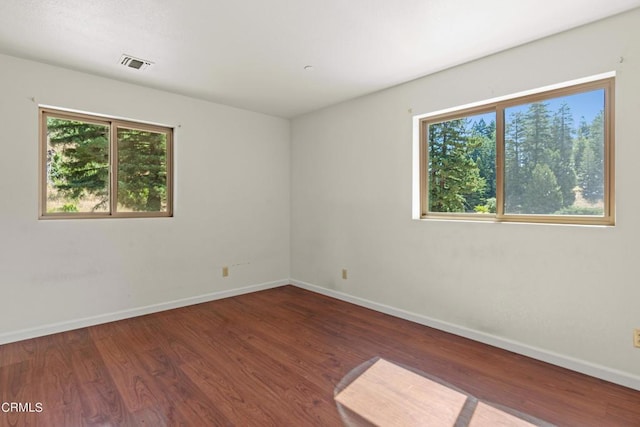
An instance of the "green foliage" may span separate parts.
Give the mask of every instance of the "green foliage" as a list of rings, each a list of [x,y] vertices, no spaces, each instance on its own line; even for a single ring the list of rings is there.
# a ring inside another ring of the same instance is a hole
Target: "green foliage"
[[[582,123],[574,150],[578,185],[582,190],[583,197],[588,201],[594,203],[604,198],[604,186],[603,182],[604,170],[604,153],[603,149],[604,133],[604,112],[600,112],[594,119],[590,125]]]
[[[505,141],[505,177],[504,184],[505,206],[505,211],[509,213],[519,213],[522,209],[524,191],[527,181],[525,166],[525,150],[524,146],[525,136],[524,113],[519,110],[510,114],[506,122]]]
[[[77,206],[76,205],[71,203],[66,203],[68,204],[65,204],[61,207],[59,209],[60,212],[77,212],[79,211]]]
[[[576,175],[573,163],[573,149],[574,121],[568,104],[563,103],[556,112],[553,119],[552,134],[554,143],[552,148],[553,152],[550,161],[550,165],[556,177],[562,193],[563,199],[563,207],[571,206],[575,201],[575,194],[574,189],[576,185]]]
[[[496,125],[494,120],[487,124],[482,117],[479,121],[473,123],[471,130],[471,137],[480,141],[475,143],[479,146],[471,151],[470,156],[475,162],[478,167],[480,176],[486,183],[484,191],[480,193],[476,193],[469,197],[469,203],[472,205],[480,204],[490,198],[495,197],[496,193]]]
[[[135,211],[160,211],[166,200],[166,138],[164,134],[127,129],[118,129],[118,203]]]
[[[531,174],[531,179],[526,187],[523,206],[523,212],[531,214],[551,214],[563,207],[562,192],[555,175],[551,169],[547,164],[537,164],[534,168]]]
[[[551,115],[547,103],[541,102],[529,104],[528,109],[524,116],[524,142],[523,140],[525,167],[530,174],[539,163],[548,163],[551,150],[552,152]]]
[[[496,213],[496,199],[497,198],[493,197],[487,199],[485,204],[483,205],[479,205],[475,206],[474,211],[477,213],[486,213],[484,214],[492,213]]]
[[[68,199],[76,200],[92,195],[96,200],[94,210],[108,203],[109,173],[109,130],[107,126],[76,121],[53,118],[49,118],[47,124],[50,149],[49,153],[49,180],[59,193]]]

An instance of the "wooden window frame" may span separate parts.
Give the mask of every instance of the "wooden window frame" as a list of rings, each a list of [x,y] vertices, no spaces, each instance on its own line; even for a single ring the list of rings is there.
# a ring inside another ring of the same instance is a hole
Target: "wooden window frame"
[[[483,104],[477,107],[465,108],[419,119],[420,193],[420,219],[438,219],[504,222],[539,223],[592,225],[615,225],[615,204],[614,181],[615,174],[614,155],[614,97],[615,76],[536,93]],[[542,102],[549,99],[581,93],[600,89],[604,89],[604,212],[602,216],[572,215],[505,214],[504,209],[504,177],[505,121],[504,112],[506,108],[537,102]],[[428,180],[428,125],[495,111],[496,121],[496,214],[428,212],[429,185]]]
[[[39,123],[40,127],[39,138],[40,177],[39,182],[39,219],[84,219],[107,218],[156,218],[173,216],[173,152],[174,128],[170,127],[84,113],[79,113],[47,107],[39,107]],[[46,212],[47,199],[47,122],[48,117],[79,121],[95,124],[109,126],[109,210],[104,212]],[[157,133],[162,133],[166,135],[166,182],[167,202],[166,211],[148,212],[150,211],[119,212],[117,208],[118,181],[117,177],[118,163],[118,149],[117,132],[119,128],[146,131]]]

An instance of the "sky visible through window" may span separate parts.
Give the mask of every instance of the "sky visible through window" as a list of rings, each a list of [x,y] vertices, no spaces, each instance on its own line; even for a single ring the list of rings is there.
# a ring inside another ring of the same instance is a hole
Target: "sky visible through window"
[[[574,123],[574,128],[577,128],[583,119],[590,124],[600,111],[602,111],[604,104],[604,89],[599,89],[586,92],[550,99],[543,102],[547,104],[549,111],[554,112],[564,103],[567,103],[570,107]],[[482,118],[488,124],[495,120],[495,113],[486,113],[469,117],[472,123],[480,121]],[[517,112],[525,113],[532,103],[527,103],[521,105],[510,107],[506,110],[508,115]]]

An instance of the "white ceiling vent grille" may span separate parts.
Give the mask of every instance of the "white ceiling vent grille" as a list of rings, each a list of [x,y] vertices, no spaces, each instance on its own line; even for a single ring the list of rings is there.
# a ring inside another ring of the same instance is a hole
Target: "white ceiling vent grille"
[[[120,59],[120,63],[125,66],[131,68],[139,70],[143,70],[153,64],[153,62],[146,60],[134,57],[129,55],[123,54]]]

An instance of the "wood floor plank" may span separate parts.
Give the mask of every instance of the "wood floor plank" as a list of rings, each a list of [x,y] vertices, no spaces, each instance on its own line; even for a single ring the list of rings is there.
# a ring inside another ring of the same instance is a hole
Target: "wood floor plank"
[[[176,410],[190,425],[215,425],[226,426],[234,424],[218,409],[216,402],[212,401],[190,378],[159,348],[139,354],[140,360],[144,367],[145,371],[153,375],[158,385],[164,389],[167,400],[178,404]]]
[[[334,400],[334,389],[351,370],[376,357],[428,374],[481,399],[519,411],[560,426],[640,426],[640,392],[632,390],[430,328],[290,286],[273,289],[106,324],[0,346],[0,397],[5,401],[43,402],[43,413],[0,413],[0,426],[76,426],[93,425],[136,426],[216,425],[269,426],[340,426],[344,422]]]
[[[90,425],[102,425],[112,423],[119,425],[132,425],[133,419],[130,414],[123,399],[111,377],[100,355],[94,346],[88,346],[71,353],[71,362],[75,377],[78,383],[78,392],[82,406],[83,418],[83,423]]]
[[[10,403],[17,402],[33,402],[33,390],[31,386],[33,376],[33,372],[31,368],[32,360],[23,360],[23,361],[10,365],[5,366],[0,368],[0,382],[3,386],[0,395],[1,401],[4,405],[6,401]],[[0,411],[0,426],[17,426],[23,423],[29,424],[34,422],[36,414],[32,413],[26,413],[22,414],[14,412],[8,412]]]
[[[96,346],[101,355],[112,378],[129,411],[137,411],[167,400],[163,389],[153,376],[146,371],[143,364],[139,360],[139,353],[130,350],[126,341],[121,340],[114,336],[100,339],[96,341]]]
[[[292,422],[297,425],[323,425],[327,409],[332,415],[334,411],[331,397],[321,388],[305,377],[304,372],[297,371],[294,366],[279,358],[269,349],[256,347],[232,330],[227,332],[226,336],[228,344],[225,349],[231,357],[235,359],[245,380],[251,383],[254,388],[261,391],[262,396],[268,395],[278,408],[278,412],[287,407],[287,417],[281,422]]]
[[[10,365],[34,358],[35,356],[35,344],[33,340],[25,340],[0,346],[0,367]]]

